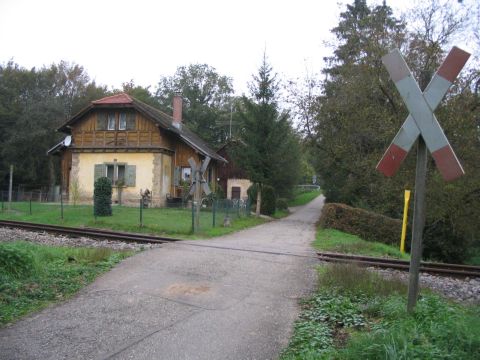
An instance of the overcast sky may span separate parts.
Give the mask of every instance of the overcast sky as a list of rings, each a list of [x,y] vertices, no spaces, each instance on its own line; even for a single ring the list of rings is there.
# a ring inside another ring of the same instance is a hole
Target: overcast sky
[[[269,60],[275,71],[285,78],[303,77],[307,71],[312,74],[321,70],[323,57],[331,54],[324,42],[332,39],[329,31],[338,23],[338,14],[345,9],[345,5],[339,6],[336,0],[267,0],[175,0],[137,1],[111,0],[0,0],[0,64],[12,59],[20,65],[28,68],[45,65],[64,60],[82,65],[97,83],[115,87],[133,79],[138,85],[155,87],[160,77],[172,75],[178,66],[194,63],[205,63],[216,68],[219,73],[233,78],[236,93],[246,92],[246,85],[258,68],[265,49]],[[396,11],[402,0],[387,1]]]

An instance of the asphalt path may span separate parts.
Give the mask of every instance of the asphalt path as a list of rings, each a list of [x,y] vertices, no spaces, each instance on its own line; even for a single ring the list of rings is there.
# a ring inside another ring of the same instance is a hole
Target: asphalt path
[[[315,254],[311,246],[323,200],[320,196],[288,217],[216,239],[189,241],[165,245],[160,248],[143,252],[128,259],[84,289],[71,300],[51,307],[0,330],[0,359],[251,359],[276,359],[287,344],[299,311],[298,300],[312,292],[316,285]]]

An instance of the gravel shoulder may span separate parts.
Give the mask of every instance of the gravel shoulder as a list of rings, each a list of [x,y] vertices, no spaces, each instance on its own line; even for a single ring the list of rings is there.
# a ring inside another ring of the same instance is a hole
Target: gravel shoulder
[[[293,323],[298,315],[298,300],[309,295],[316,288],[315,254],[310,245],[315,235],[315,227],[324,199],[320,197],[288,217],[223,237],[205,241],[196,240],[158,246],[127,259],[114,269],[83,290],[73,299],[26,318],[9,327],[0,330],[0,359],[259,359],[275,359],[289,340]],[[68,245],[87,244],[88,239]],[[48,243],[49,239],[36,240]]]

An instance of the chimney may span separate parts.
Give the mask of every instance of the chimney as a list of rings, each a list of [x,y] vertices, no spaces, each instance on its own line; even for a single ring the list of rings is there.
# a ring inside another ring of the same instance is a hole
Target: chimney
[[[182,96],[180,95],[174,95],[173,100],[173,123],[172,125],[179,129],[181,128],[182,120]]]

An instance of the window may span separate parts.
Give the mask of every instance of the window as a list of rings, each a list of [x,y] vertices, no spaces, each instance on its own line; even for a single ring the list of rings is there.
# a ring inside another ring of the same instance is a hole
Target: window
[[[117,165],[117,183],[121,182],[119,183],[125,184],[125,172],[126,170],[125,165]]]
[[[126,130],[127,126],[127,118],[126,113],[120,113],[119,116],[119,130]]]
[[[130,165],[123,163],[115,163],[110,163],[96,164],[94,167],[94,181],[101,177],[107,177],[112,183],[112,185],[117,186],[121,183],[125,186],[130,187],[135,187],[136,181],[136,165]]]
[[[115,130],[116,121],[114,113],[110,113],[109,115],[108,113],[108,130]]]
[[[191,168],[189,167],[183,167],[182,170],[181,175],[181,179],[185,181],[190,181],[191,177]]]
[[[122,164],[106,164],[105,169],[106,167],[106,177],[111,181],[112,185],[126,184],[126,165]]]
[[[106,165],[106,177],[110,180],[112,184],[114,184],[115,178],[114,174],[115,172],[115,167],[112,163],[111,165]]]

